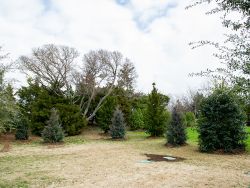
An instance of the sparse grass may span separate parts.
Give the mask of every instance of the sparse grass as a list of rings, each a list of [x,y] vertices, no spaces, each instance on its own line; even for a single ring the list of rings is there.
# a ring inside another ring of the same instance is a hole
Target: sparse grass
[[[28,182],[25,180],[20,178],[16,178],[16,179],[10,181],[8,180],[0,180],[0,188],[28,188],[29,186]]]
[[[249,170],[249,154],[235,155],[211,155],[198,152],[198,134],[195,129],[187,128],[188,140],[188,145],[181,147],[173,148],[165,146],[166,141],[165,137],[155,138],[149,137],[149,135],[142,131],[127,131],[126,140],[114,141],[103,135],[99,129],[90,130],[86,130],[83,135],[69,137],[65,137],[64,144],[53,147],[42,144],[42,139],[34,139],[27,143],[17,142],[13,142],[10,152],[0,153],[0,188],[19,187],[47,187],[51,186],[60,187],[65,186],[72,187],[93,186],[92,182],[97,182],[96,187],[106,187],[110,184],[104,184],[107,182],[106,175],[112,176],[111,187],[116,187],[121,184],[116,184],[117,179],[122,185],[130,185],[136,187],[144,185],[145,181],[149,180],[146,186],[155,181],[151,176],[156,177],[160,176],[164,179],[168,178],[173,173],[173,178],[178,174],[187,177],[196,185],[201,185],[194,182],[202,181],[215,181],[220,185],[230,180],[231,185],[238,187],[245,187],[248,178],[244,176],[244,172]],[[169,165],[164,163],[140,166],[137,161],[145,159],[145,153],[179,156],[188,159],[183,162]],[[247,148],[250,152],[250,134],[247,141]],[[122,184],[124,175],[133,179],[126,179],[126,184]],[[117,176],[111,173],[116,170]],[[138,184],[133,180],[137,177]],[[250,126],[246,131],[250,133]],[[223,177],[216,177],[223,173]],[[97,183],[103,182],[102,185]],[[181,183],[178,185],[186,185]],[[214,184],[215,188],[218,185]]]
[[[79,136],[75,136],[65,137],[64,139],[64,143],[67,144],[84,144],[86,142],[83,136],[84,135],[77,135]]]

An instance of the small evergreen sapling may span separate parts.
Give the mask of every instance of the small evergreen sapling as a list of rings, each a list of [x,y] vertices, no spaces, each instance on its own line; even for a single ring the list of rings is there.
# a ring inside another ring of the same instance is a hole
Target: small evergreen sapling
[[[60,124],[59,120],[59,116],[56,109],[53,108],[51,111],[51,115],[49,120],[47,122],[47,127],[46,125],[42,133],[42,137],[44,141],[45,142],[50,143],[61,142],[63,140],[64,136],[64,132]]]
[[[167,139],[168,144],[175,145],[173,146],[180,145],[184,145],[187,139],[186,133],[185,126],[182,120],[181,114],[176,107],[174,107],[172,113],[172,117],[171,122],[167,129],[167,135],[166,133]]]
[[[113,114],[112,123],[110,127],[110,131],[112,139],[123,139],[125,136],[126,131],[125,130],[125,123],[124,116],[122,112],[118,107]]]

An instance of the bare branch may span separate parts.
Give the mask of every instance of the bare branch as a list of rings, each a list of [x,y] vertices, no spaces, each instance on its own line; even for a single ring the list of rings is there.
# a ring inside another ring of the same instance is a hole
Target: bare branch
[[[64,90],[68,91],[71,87],[70,83],[70,77],[72,76],[75,60],[79,54],[74,48],[70,48],[66,46],[58,46],[51,44],[45,45],[40,48],[35,48],[30,56],[21,56],[19,59],[20,64],[20,69],[25,73],[29,75],[31,73],[40,79],[42,85],[46,86],[52,89],[56,92]]]

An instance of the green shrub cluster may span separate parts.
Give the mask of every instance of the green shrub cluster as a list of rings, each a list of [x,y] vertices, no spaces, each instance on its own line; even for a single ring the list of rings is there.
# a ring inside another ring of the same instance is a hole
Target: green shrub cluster
[[[52,108],[56,108],[61,118],[62,125],[66,135],[71,136],[80,134],[83,127],[87,125],[86,119],[82,115],[77,104],[72,104],[69,99],[65,96],[61,94],[57,95],[51,91],[39,85],[37,81],[28,80],[29,87],[23,87],[18,91],[20,108],[23,114],[29,119],[30,123],[31,132],[36,135],[40,136],[46,124],[46,122],[50,116],[50,112]]]

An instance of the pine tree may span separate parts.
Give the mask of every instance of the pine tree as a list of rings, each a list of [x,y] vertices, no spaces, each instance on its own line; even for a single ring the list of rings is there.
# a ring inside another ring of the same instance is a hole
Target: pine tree
[[[62,141],[64,137],[64,133],[59,121],[59,116],[56,109],[53,108],[51,111],[51,115],[49,120],[47,122],[47,126],[45,126],[44,131],[43,129],[42,135],[44,142],[53,143]]]
[[[125,127],[125,123],[124,116],[121,110],[120,111],[118,107],[114,112],[112,120],[112,125],[110,127],[110,131],[112,139],[123,139],[125,136],[126,132]]]
[[[155,86],[155,83],[153,83],[153,89],[150,95],[149,96],[146,113],[146,131],[152,136],[161,136],[164,134],[166,125],[166,111],[165,107],[166,107],[169,100],[170,99],[166,96],[159,93],[158,92]]]
[[[177,107],[174,107],[172,113],[172,117],[171,122],[167,129],[167,135],[166,133],[167,139],[167,143],[175,146],[177,145],[181,145],[185,144],[185,143],[187,139],[186,133],[185,126],[182,120],[183,119],[180,112],[178,111]]]

